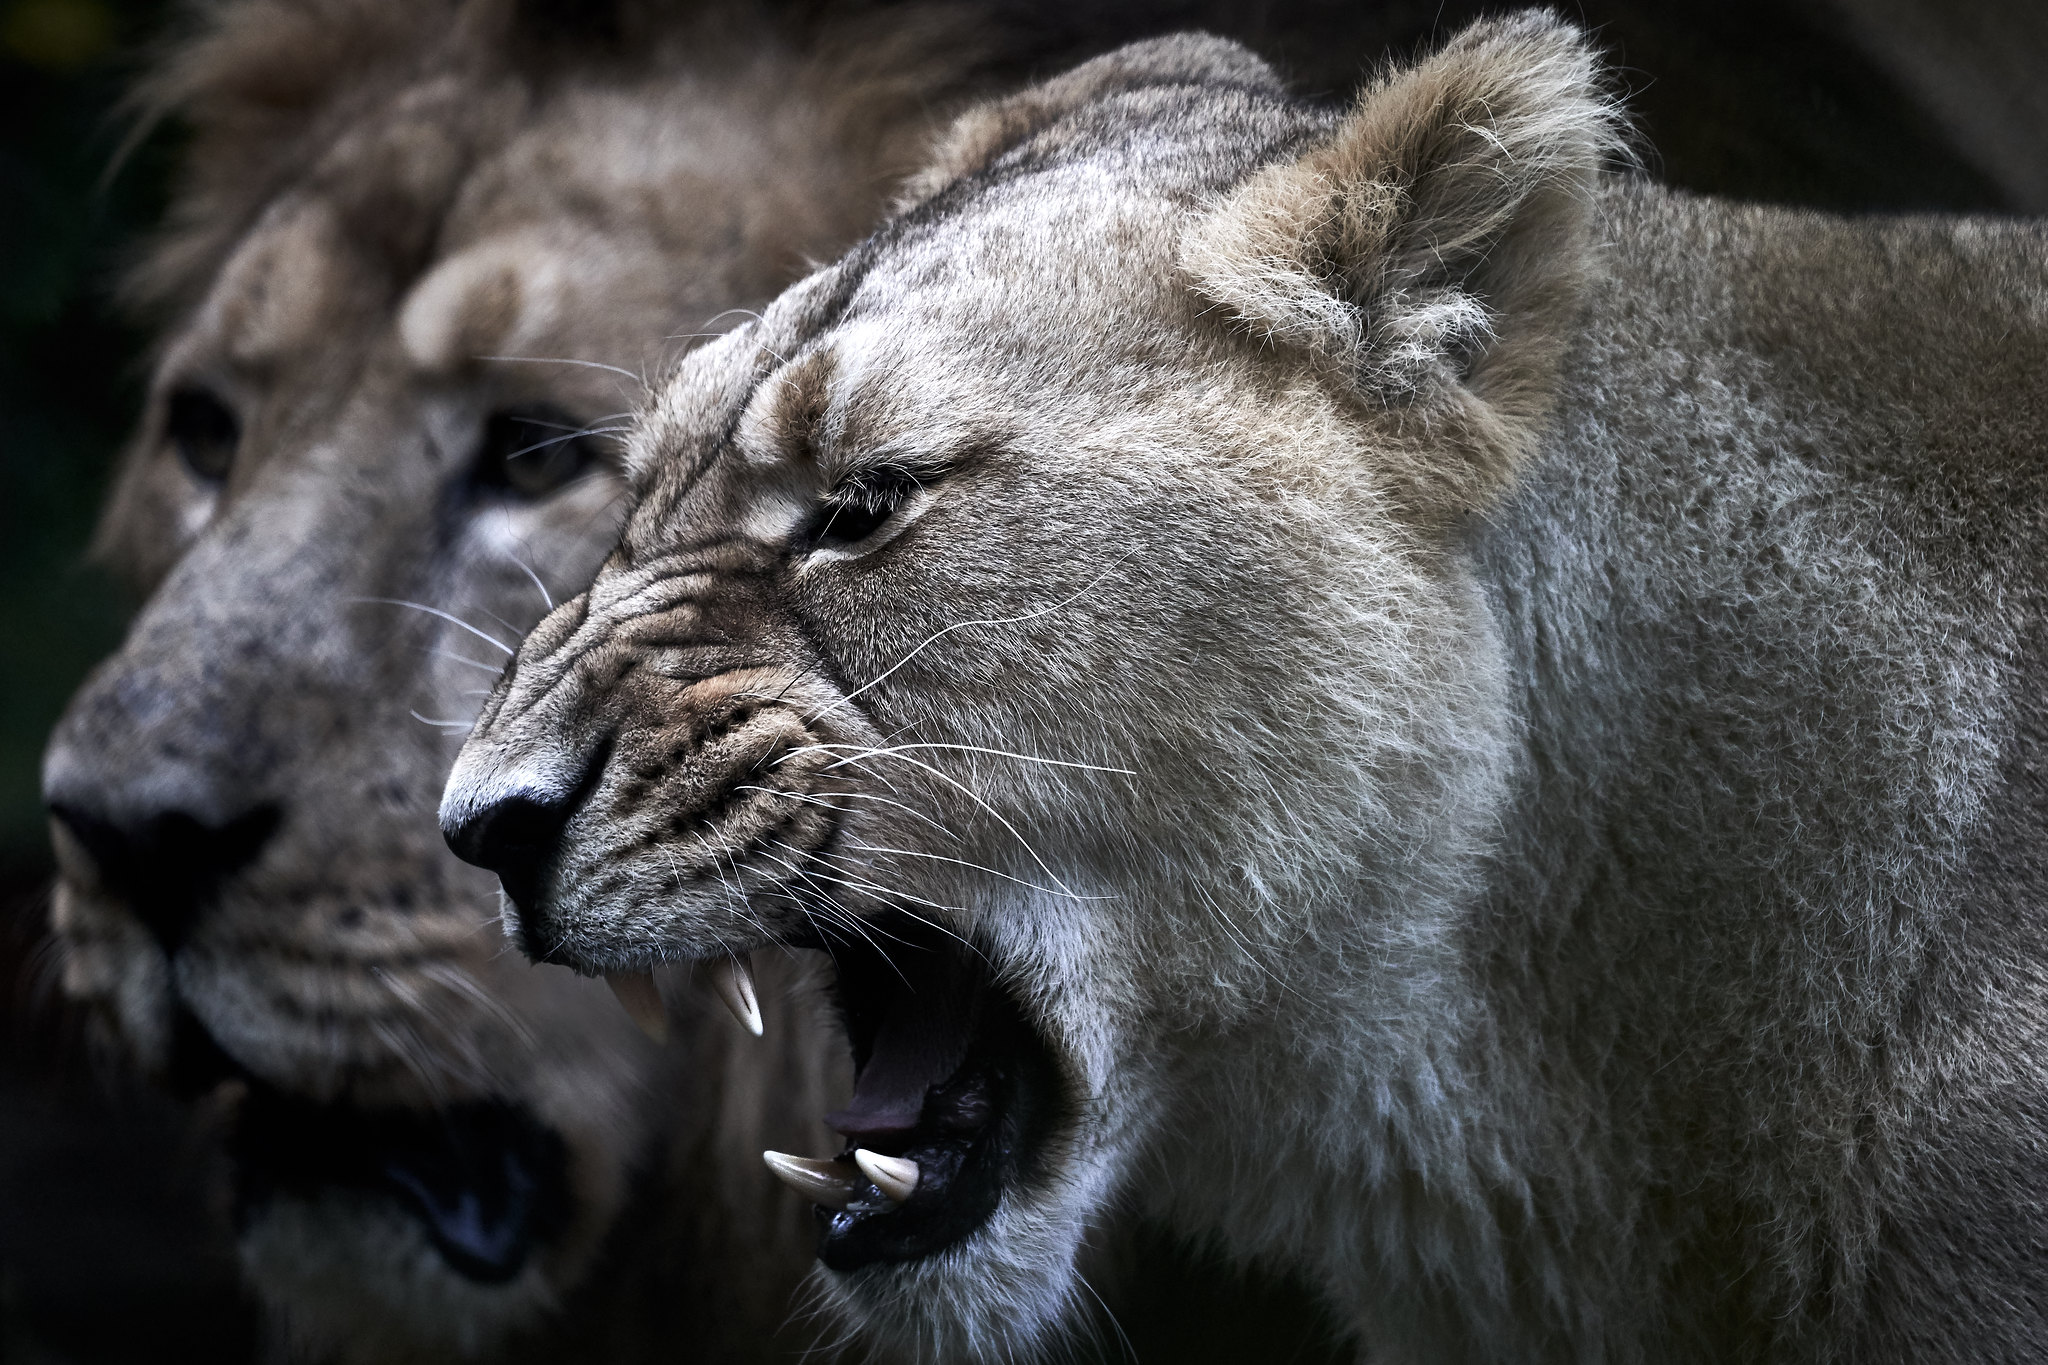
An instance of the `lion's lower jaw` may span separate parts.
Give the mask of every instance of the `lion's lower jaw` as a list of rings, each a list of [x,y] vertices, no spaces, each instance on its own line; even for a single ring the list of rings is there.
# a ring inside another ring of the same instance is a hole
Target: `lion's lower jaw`
[[[244,1274],[265,1305],[274,1332],[283,1338],[292,1358],[327,1365],[393,1365],[480,1357],[556,1310],[559,1297],[540,1266],[532,1263],[504,1284],[482,1284],[453,1273],[413,1220],[394,1207],[331,1191],[311,1198],[279,1198],[247,1224],[237,1246]]]
[[[1091,1295],[1076,1267],[1088,1230],[1108,1203],[1121,1162],[1107,1156],[1066,1163],[1047,1185],[1026,1193],[1012,1188],[983,1227],[953,1246],[919,1261],[871,1266],[848,1274],[815,1267],[810,1290],[824,1314],[861,1342],[906,1365],[974,1364],[1037,1358],[1051,1344],[1086,1330],[1085,1311]]]

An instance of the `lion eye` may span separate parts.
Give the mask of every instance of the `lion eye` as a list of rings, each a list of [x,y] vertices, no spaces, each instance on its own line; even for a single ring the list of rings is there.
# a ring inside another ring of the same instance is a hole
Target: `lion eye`
[[[590,470],[602,458],[585,424],[553,406],[538,405],[498,411],[486,420],[474,477],[480,486],[503,490],[520,499],[538,500],[556,492]]]
[[[805,535],[810,548],[846,548],[869,538],[883,527],[911,494],[924,484],[908,470],[890,468],[871,471],[861,479],[835,490],[817,510]]]
[[[167,400],[163,433],[193,477],[215,485],[225,480],[232,467],[241,434],[239,419],[219,397],[203,387],[189,386],[174,390]]]

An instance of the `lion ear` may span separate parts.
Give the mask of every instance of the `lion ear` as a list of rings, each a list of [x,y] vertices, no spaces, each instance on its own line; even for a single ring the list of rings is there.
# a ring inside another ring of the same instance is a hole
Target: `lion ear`
[[[1559,358],[1570,335],[1593,261],[1592,192],[1605,163],[1621,154],[1623,120],[1600,84],[1597,58],[1583,34],[1546,14],[1531,12],[1467,29],[1434,57],[1376,80],[1330,136],[1295,160],[1266,168],[1192,225],[1183,241],[1181,262],[1197,289],[1262,337],[1304,349],[1388,413],[1394,427],[1427,434],[1433,465],[1414,492],[1470,508],[1504,484],[1547,412]]]
[[[1110,94],[1168,85],[1238,86],[1278,94],[1285,88],[1273,69],[1244,46],[1206,33],[1190,32],[1132,43],[1084,63],[1059,76],[1000,99],[977,106],[962,114],[938,141],[929,165],[906,184],[898,206],[900,212],[925,202],[955,182],[990,166],[997,158],[1081,107]]]

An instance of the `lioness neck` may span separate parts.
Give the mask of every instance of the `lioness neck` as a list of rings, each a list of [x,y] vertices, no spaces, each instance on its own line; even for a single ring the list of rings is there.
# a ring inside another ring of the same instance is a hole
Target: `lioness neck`
[[[1417,1051],[1363,1098],[1295,1037],[1291,1061],[1326,1104],[1300,1128],[1300,1194],[1352,1210],[1359,1239],[1310,1253],[1337,1285],[1374,1284],[1356,1319],[1373,1342],[1504,1359],[1547,1359],[1561,1341],[1605,1341],[1617,1358],[1714,1358],[1832,1342],[1864,1313],[1884,1209],[1901,1182],[1893,1140],[1978,1081],[1930,1078],[1971,1009],[1931,1022],[1926,995],[1971,975],[1967,934],[2023,934],[1986,880],[1993,844],[2039,837],[2044,813],[2014,783],[2040,733],[2041,473],[2027,439],[2048,361],[2048,250],[2038,229],[1986,223],[1860,222],[1699,200],[1636,184],[1602,191],[1603,263],[1541,447],[1506,499],[1460,533],[1478,602],[1473,667],[1500,669],[1511,705],[1491,840],[1474,854],[1474,893],[1437,920],[1453,959],[1414,973]],[[1267,1212],[1264,1240],[1279,1247],[1287,1219]]]

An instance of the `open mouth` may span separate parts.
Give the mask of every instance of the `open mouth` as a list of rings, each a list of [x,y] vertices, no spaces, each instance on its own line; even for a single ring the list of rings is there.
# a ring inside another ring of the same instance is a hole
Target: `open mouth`
[[[519,1107],[502,1101],[471,1102],[440,1109],[368,1108],[307,1100],[263,1083],[227,1057],[190,1017],[181,1021],[176,1057],[179,1088],[189,1092],[232,1078],[247,1087],[226,1142],[235,1173],[234,1210],[237,1228],[246,1228],[278,1195],[312,1197],[337,1190],[387,1202],[415,1220],[451,1270],[478,1283],[501,1284],[516,1278],[538,1247],[565,1229],[570,1211],[563,1141]]]
[[[858,936],[841,932],[822,943],[837,967],[836,1002],[852,1046],[857,1078],[850,1102],[825,1120],[848,1144],[838,1159],[815,1161],[769,1153],[770,1168],[817,1203],[822,1263],[838,1272],[926,1257],[970,1235],[992,1215],[1005,1189],[1038,1179],[1048,1145],[1069,1109],[1054,1054],[979,953],[957,938],[912,915],[890,914],[863,921]]]

